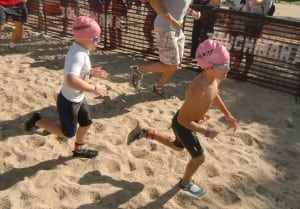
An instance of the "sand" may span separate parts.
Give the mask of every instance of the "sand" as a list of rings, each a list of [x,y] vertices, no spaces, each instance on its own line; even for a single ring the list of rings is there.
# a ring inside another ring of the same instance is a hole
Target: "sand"
[[[138,119],[142,124],[171,133],[170,126],[171,118],[183,102],[185,88],[197,73],[193,71],[182,69],[175,74],[167,85],[168,92],[174,96],[166,100],[151,94],[151,87],[158,79],[157,74],[146,75],[143,85],[145,90],[137,94],[128,83],[130,76],[129,65],[147,63],[147,60],[134,59],[129,56],[112,52],[99,50],[91,54],[93,66],[102,65],[110,74],[109,81],[100,81],[108,87],[108,94],[104,99],[91,94],[86,94],[94,122],[88,136],[88,145],[100,151],[100,155],[93,159],[71,158],[74,139],[70,139],[67,143],[59,143],[54,135],[45,135],[40,129],[32,133],[24,133],[22,126],[34,111],[41,111],[46,119],[57,121],[57,116],[54,98],[62,83],[64,56],[70,44],[69,40],[58,40],[53,38],[35,37],[35,33],[28,32],[21,46],[28,52],[20,54],[7,54],[3,48],[6,38],[2,36],[0,52],[0,95],[0,205],[0,209],[112,209],[116,208],[129,209],[177,209],[181,208],[194,209],[300,209],[300,105],[295,102],[295,98],[291,95],[268,89],[244,82],[227,79],[222,83],[220,93],[231,112],[238,120],[239,129],[235,132],[226,130],[225,118],[215,107],[209,111],[210,119],[206,125],[210,127],[217,127],[223,132],[212,141],[198,134],[206,154],[206,160],[194,176],[193,181],[206,189],[206,194],[202,198],[195,197],[179,189],[176,185],[183,174],[186,163],[190,158],[187,152],[175,152],[157,143],[143,139],[129,146],[125,144],[127,135]],[[284,15],[277,7],[276,14]]]

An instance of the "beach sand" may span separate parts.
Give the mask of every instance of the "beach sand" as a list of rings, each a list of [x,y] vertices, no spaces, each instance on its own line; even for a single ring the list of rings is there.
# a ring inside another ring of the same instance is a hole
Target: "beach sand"
[[[300,106],[291,95],[275,91],[244,82],[227,79],[221,85],[220,93],[232,114],[238,119],[238,130],[234,132],[226,130],[226,124],[223,115],[213,107],[209,112],[210,118],[206,125],[210,127],[218,127],[222,132],[212,141],[198,134],[206,153],[206,160],[193,177],[195,183],[200,185],[206,189],[206,194],[200,198],[192,196],[178,188],[177,184],[184,171],[186,163],[190,158],[187,152],[175,152],[155,142],[143,139],[128,146],[126,142],[127,135],[135,126],[137,120],[147,126],[171,133],[170,124],[172,117],[183,102],[185,89],[198,72],[182,69],[175,74],[167,85],[167,90],[174,96],[166,100],[151,94],[151,86],[159,79],[157,74],[146,75],[143,84],[145,90],[137,94],[128,83],[130,76],[129,65],[147,63],[147,61],[112,52],[99,50],[90,54],[93,66],[102,65],[110,74],[109,80],[100,82],[108,86],[108,95],[103,98],[87,93],[86,96],[94,121],[88,136],[88,146],[99,150],[100,155],[93,159],[71,158],[74,139],[70,139],[67,143],[60,143],[54,135],[47,135],[40,129],[31,134],[25,133],[22,125],[35,111],[39,111],[49,120],[58,121],[54,97],[61,87],[64,57],[70,44],[69,40],[60,40],[53,38],[35,37],[34,33],[28,33],[21,46],[29,52],[20,54],[6,54],[4,48],[0,49],[0,95],[0,209],[113,209],[117,208],[130,209],[184,209],[300,209]],[[91,79],[95,84],[98,80]]]

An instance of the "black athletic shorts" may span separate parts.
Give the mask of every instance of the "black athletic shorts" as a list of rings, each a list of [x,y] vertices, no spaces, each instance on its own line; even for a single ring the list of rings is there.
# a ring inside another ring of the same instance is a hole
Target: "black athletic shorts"
[[[174,116],[172,120],[172,128],[174,133],[176,137],[176,139],[174,143],[177,147],[186,148],[186,149],[190,154],[193,158],[201,156],[203,153],[203,149],[195,133],[179,124],[177,118],[178,118],[179,110]]]
[[[11,17],[12,21],[16,21],[24,23],[26,23],[28,19],[28,12],[25,3],[21,3],[13,6],[0,6],[0,25],[4,25],[9,17]]]
[[[72,102],[68,100],[60,93],[58,96],[57,101],[57,108],[59,115],[60,121],[62,128],[62,130],[65,136],[70,138],[74,136],[76,133],[77,128],[77,124],[78,122],[81,127],[89,126],[92,122],[92,120],[89,113],[87,104],[85,98],[82,102],[76,103]]]

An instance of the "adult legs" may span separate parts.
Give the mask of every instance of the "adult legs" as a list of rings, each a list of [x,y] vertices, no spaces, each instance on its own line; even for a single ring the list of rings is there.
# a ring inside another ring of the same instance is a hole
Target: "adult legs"
[[[15,27],[12,34],[11,38],[11,42],[14,44],[16,44],[20,42],[23,36],[24,27],[24,23],[18,21],[14,21],[14,25]],[[1,33],[4,29],[4,24],[0,25],[0,31]]]
[[[24,23],[18,21],[14,21],[15,28],[12,34],[12,41],[15,45],[16,44],[20,42],[23,36],[24,27]]]
[[[160,78],[157,84],[157,88],[163,88],[163,87],[165,84],[175,72],[177,69],[177,65],[167,65],[161,62],[157,62],[155,63],[139,67],[139,70],[142,74],[151,72],[154,73],[162,73]]]

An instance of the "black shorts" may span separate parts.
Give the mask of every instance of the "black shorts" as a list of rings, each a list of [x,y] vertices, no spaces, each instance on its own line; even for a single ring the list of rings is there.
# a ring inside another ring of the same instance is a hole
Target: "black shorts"
[[[179,124],[177,119],[178,117],[179,112],[177,112],[173,118],[172,123],[172,128],[174,133],[176,137],[176,139],[174,143],[177,147],[186,148],[187,150],[193,158],[201,156],[203,153],[203,149],[195,133]]]
[[[28,12],[25,3],[21,3],[13,6],[0,6],[0,25],[4,25],[9,17],[11,17],[12,21],[16,21],[24,23],[26,23],[28,19]]]
[[[76,133],[77,128],[77,124],[78,122],[81,127],[89,126],[92,122],[92,120],[89,113],[87,104],[85,98],[82,102],[76,103],[72,102],[68,100],[60,93],[58,96],[57,101],[57,109],[59,114],[60,122],[62,127],[62,131],[66,137],[73,137]]]

